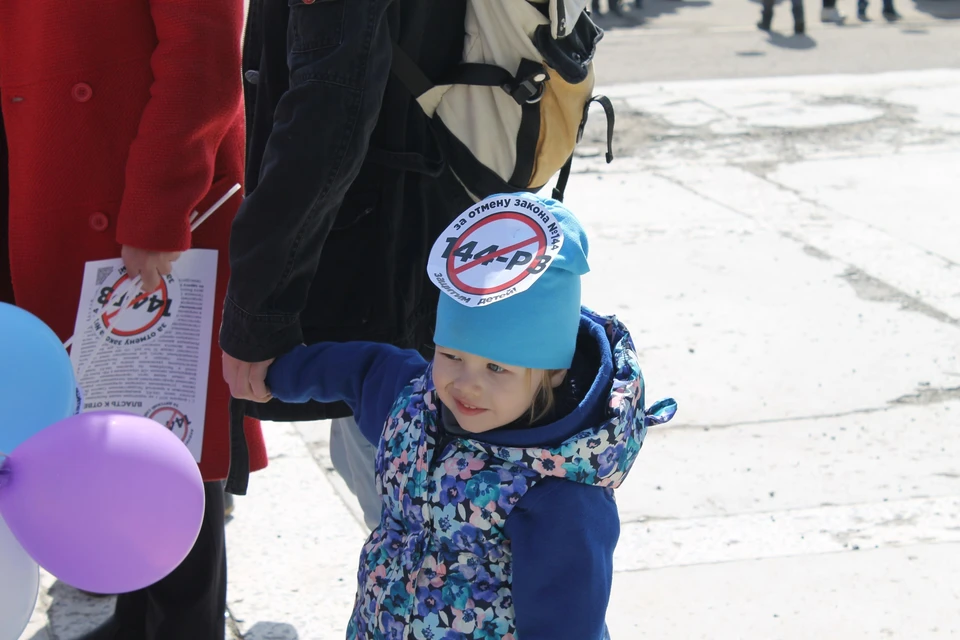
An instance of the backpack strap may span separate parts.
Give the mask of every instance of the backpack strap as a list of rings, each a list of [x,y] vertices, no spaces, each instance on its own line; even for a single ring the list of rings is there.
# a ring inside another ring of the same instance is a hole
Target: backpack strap
[[[398,43],[393,42],[393,57],[391,65],[391,71],[402,83],[414,97],[418,98],[432,89],[436,86]]]
[[[550,78],[542,64],[527,60],[523,60],[516,76],[499,66],[479,63],[461,63],[449,74],[436,83],[432,82],[415,62],[398,43],[394,43],[391,71],[417,99],[438,86],[463,85],[500,87],[521,105],[539,101],[544,89],[543,85]]]
[[[229,401],[229,438],[230,458],[228,474],[225,485],[225,491],[235,495],[246,495],[248,486],[250,471],[250,464],[249,451],[244,428],[244,420],[247,402],[231,397]]]
[[[585,105],[581,122],[578,132],[577,140],[578,144],[582,138],[588,118],[590,106],[593,102],[600,104],[604,110],[607,123],[607,149],[605,157],[607,165],[613,161],[612,143],[615,123],[615,113],[612,103],[608,97],[600,95],[592,97]],[[572,153],[560,171],[552,195],[553,199],[562,202],[571,171],[574,154]]]
[[[525,190],[530,183],[536,164],[536,151],[541,129],[541,113],[539,104],[544,90],[544,82],[549,79],[549,75],[542,64],[523,59],[518,70],[518,77],[530,78],[529,84],[521,86],[525,96],[530,91],[538,88],[538,92],[521,102],[516,94],[512,97],[521,105],[521,119],[516,142],[516,163],[514,172],[508,183],[518,189]]]

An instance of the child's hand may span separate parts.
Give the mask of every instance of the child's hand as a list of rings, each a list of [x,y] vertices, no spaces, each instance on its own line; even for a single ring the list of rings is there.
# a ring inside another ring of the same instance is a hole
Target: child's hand
[[[139,275],[142,280],[142,290],[146,293],[154,292],[160,285],[161,277],[170,274],[172,270],[172,265],[180,256],[182,252],[163,252],[144,250],[124,244],[121,251],[121,257],[126,268],[128,276],[132,279]]]
[[[245,362],[232,357],[228,353],[223,353],[222,360],[224,378],[230,389],[231,394],[234,398],[248,400],[261,403],[269,401],[272,396],[265,382],[268,368],[275,359],[252,363]]]

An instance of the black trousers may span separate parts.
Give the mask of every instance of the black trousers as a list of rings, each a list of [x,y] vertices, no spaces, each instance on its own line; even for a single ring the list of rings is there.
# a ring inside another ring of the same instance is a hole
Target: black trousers
[[[894,4],[894,0],[883,0],[883,12],[891,13],[895,12]],[[868,0],[858,0],[858,10],[861,12],[866,12],[868,5]]]
[[[118,640],[224,640],[226,600],[226,560],[223,485],[218,481],[205,483],[206,506],[202,526],[194,547],[182,563],[167,577],[147,588],[118,596],[114,619],[117,630],[114,636]]]
[[[792,4],[792,10],[795,23],[804,23],[804,10],[802,0],[791,0]],[[775,0],[762,0],[762,18],[764,22],[769,23],[772,19]]]

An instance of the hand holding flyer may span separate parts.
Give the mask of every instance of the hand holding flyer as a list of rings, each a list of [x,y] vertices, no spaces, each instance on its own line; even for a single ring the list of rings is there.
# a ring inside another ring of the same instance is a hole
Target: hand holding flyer
[[[112,409],[141,414],[165,425],[184,442],[198,463],[201,459],[216,279],[217,251],[194,249],[179,255],[171,274],[161,277],[159,285],[143,293],[139,276],[130,277],[121,258],[86,263],[74,334],[63,346],[70,349],[78,383],[84,395],[80,400],[80,411]],[[242,187],[237,183],[202,214],[196,211],[190,216],[191,232],[195,230]]]
[[[120,259],[89,262],[85,268],[71,356],[83,394],[82,411],[120,410],[145,416],[164,424],[185,443],[198,462],[201,456],[213,321],[217,251],[194,249],[184,253],[156,290],[145,294],[132,284]]]

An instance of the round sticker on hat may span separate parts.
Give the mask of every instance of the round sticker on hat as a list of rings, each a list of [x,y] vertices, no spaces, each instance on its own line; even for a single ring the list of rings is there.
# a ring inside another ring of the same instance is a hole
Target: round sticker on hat
[[[444,293],[464,305],[474,307],[487,305],[510,297],[526,290],[544,273],[563,245],[563,233],[553,214],[540,201],[526,195],[506,195],[486,199],[464,213],[451,223],[433,246],[428,263],[428,276]]]

